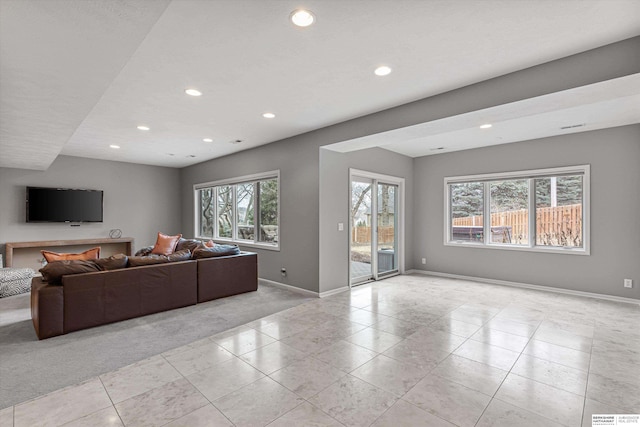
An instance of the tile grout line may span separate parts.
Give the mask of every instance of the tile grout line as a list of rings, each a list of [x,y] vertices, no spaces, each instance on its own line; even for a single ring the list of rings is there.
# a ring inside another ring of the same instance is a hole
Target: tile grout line
[[[495,397],[502,386],[518,361],[522,355],[527,346],[533,338],[537,330],[542,322],[540,322],[534,331],[529,338],[526,345],[523,348],[518,356],[518,357],[509,370],[502,381],[500,383],[496,390],[491,397],[489,404],[483,409],[482,413],[474,425],[477,425],[482,418],[485,413],[487,409],[496,397]],[[524,409],[523,407],[519,409]]]
[[[127,426],[126,425],[120,413],[117,409],[114,402],[107,389],[102,379],[99,375],[98,377],[97,377],[101,384],[110,401],[113,408],[118,416],[119,419],[123,426]]]
[[[491,399],[487,405],[483,410],[480,416],[474,425],[477,425],[480,421],[493,400],[495,399],[500,400],[495,397],[500,389],[503,385],[506,380],[511,373],[514,367],[520,359],[524,351],[531,341],[542,323],[541,320],[534,331],[530,336],[527,343],[519,353],[520,353],[515,361],[507,372],[504,378],[500,383],[496,390],[491,397]],[[527,409],[518,407],[521,409],[528,411]],[[496,314],[494,318],[498,315]]]
[[[187,381],[194,389],[198,391],[203,398],[217,410],[233,425],[235,425],[218,407],[214,405],[212,401],[198,389],[198,387],[193,384],[189,379],[168,360],[167,361],[166,357],[162,354],[159,355],[174,369],[181,375],[183,379]],[[180,419],[196,411],[201,409],[208,405],[203,405],[205,406],[196,409],[176,419],[164,424],[165,425]],[[223,348],[220,346],[212,340],[210,338],[213,336],[205,337],[205,338],[210,339],[211,342],[221,348]],[[230,352],[234,357],[239,357],[234,354]],[[197,371],[193,374],[200,372],[203,372],[201,371]],[[180,354],[184,352],[181,352],[177,354]],[[164,385],[165,385],[169,383],[165,383]],[[186,350],[184,351],[188,351],[190,350]],[[221,362],[219,363],[223,363],[225,362]],[[230,328],[233,329],[235,328]],[[227,331],[222,331],[225,332]]]
[[[520,354],[512,366],[496,391],[492,397],[492,401],[495,399],[504,402],[504,401],[494,396],[502,386],[507,377],[512,373],[513,368],[520,359],[521,355],[533,357],[540,360],[551,363],[555,363],[561,366],[570,367],[558,363],[534,356],[530,355],[524,353],[524,351],[529,344],[534,338],[535,334],[538,330],[546,318],[546,316],[538,325],[533,333],[529,339],[527,344],[520,353]],[[561,389],[552,385],[546,384],[537,380],[525,377],[522,377],[531,381],[551,387],[556,389],[562,391],[573,394],[579,396],[576,394],[563,389]],[[506,402],[506,403],[517,407],[528,412],[535,414],[554,422],[561,424],[560,422],[551,419],[525,408]],[[584,401],[586,401],[586,389],[585,391],[585,396],[580,396],[584,398],[583,399],[583,411],[584,409]],[[512,374],[521,377],[520,375],[514,373]],[[558,344],[549,343],[548,344],[556,345]],[[565,348],[569,347],[559,346]],[[486,407],[483,413],[486,411]],[[582,423],[582,417],[580,421]]]
[[[596,322],[594,318],[594,332],[591,339],[591,344],[588,369],[587,372],[587,377],[584,390],[584,396],[582,412],[581,423],[582,425],[582,420],[584,420],[585,412],[586,408],[587,392],[589,384],[589,380],[591,371],[591,364],[593,353],[593,345],[595,337],[596,329]]]

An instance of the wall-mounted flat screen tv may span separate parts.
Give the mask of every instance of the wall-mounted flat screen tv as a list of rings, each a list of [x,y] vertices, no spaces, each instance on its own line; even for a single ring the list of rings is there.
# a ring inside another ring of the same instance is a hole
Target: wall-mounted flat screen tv
[[[103,191],[98,190],[78,189],[27,187],[26,202],[26,222],[103,222]]]

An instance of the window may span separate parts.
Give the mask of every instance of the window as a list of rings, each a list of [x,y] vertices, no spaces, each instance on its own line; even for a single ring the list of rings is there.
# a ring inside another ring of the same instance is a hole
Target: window
[[[589,254],[588,225],[589,165],[573,167],[445,178],[446,207],[445,244],[491,248]]]
[[[483,183],[468,182],[467,183],[451,184],[450,187],[451,212],[454,228],[452,228],[452,239],[456,241],[483,241],[484,231],[483,217],[484,195]]]
[[[196,236],[202,238],[212,238],[217,240],[234,242],[244,245],[255,245],[261,247],[279,249],[279,171],[265,173],[196,185],[194,187],[196,203]]]
[[[491,230],[490,243],[528,245],[528,222],[529,182],[525,179],[515,179],[511,180],[489,181]]]

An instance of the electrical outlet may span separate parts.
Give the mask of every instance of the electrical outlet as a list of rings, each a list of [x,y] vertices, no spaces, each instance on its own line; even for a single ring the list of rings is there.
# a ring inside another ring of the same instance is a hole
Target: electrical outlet
[[[281,268],[281,274],[283,277],[287,275],[287,273],[286,268]]]
[[[422,258],[421,262],[423,263],[421,264],[426,264],[426,258]]]
[[[632,279],[624,279],[624,287],[627,288],[631,288],[633,287],[633,283]]]

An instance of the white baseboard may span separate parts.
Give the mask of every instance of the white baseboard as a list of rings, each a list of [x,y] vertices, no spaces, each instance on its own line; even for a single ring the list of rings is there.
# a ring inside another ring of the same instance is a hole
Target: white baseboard
[[[317,298],[321,296],[316,292],[304,289],[289,285],[280,282],[272,281],[267,279],[259,278],[259,283],[269,284],[270,285],[291,291],[305,295]]]
[[[329,296],[350,290],[350,287],[348,286],[344,286],[346,287],[343,287],[327,291],[319,293],[320,298],[328,297]]]
[[[304,294],[302,295],[310,296],[318,298],[322,298],[330,296],[339,293],[350,290],[351,289],[347,286],[340,288],[327,291],[320,293],[308,290],[285,284],[280,282],[272,281],[267,279],[259,278],[259,283],[267,284],[294,292]]]
[[[421,274],[456,279],[473,281],[490,284],[523,288],[559,293],[605,300],[640,305],[640,300],[629,298],[573,290],[523,283],[469,276],[415,269],[410,269],[405,274]]]

